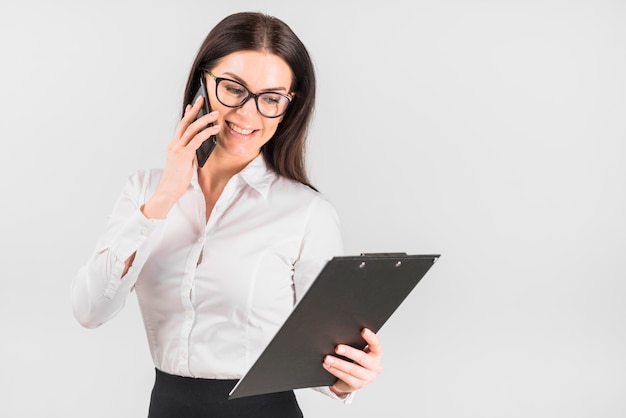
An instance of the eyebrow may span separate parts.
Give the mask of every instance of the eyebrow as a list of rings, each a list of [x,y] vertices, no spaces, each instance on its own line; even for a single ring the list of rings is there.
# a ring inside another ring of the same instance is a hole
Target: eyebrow
[[[230,76],[234,80],[238,82],[243,85],[250,90],[248,84],[241,78],[235,74],[233,73],[227,72],[223,74]],[[262,89],[261,92],[265,92],[282,91],[286,92],[289,90],[283,87],[273,87],[271,88]]]

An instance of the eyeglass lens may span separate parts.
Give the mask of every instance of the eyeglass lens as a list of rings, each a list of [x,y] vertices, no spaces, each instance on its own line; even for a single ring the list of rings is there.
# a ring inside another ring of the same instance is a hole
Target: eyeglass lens
[[[251,97],[254,96],[246,87],[237,82],[226,79],[219,79],[217,86],[216,92],[218,100],[226,106],[232,107],[236,107],[240,106]],[[263,116],[270,117],[277,117],[284,113],[289,104],[289,100],[286,96],[273,92],[266,92],[256,95],[255,99],[258,110]]]

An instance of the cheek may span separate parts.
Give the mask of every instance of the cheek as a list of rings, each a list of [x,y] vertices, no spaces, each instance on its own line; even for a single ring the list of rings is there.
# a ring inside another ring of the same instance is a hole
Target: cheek
[[[277,121],[271,121],[274,123],[266,124],[264,127],[264,142],[268,141],[273,137],[277,130],[279,123],[278,119]]]

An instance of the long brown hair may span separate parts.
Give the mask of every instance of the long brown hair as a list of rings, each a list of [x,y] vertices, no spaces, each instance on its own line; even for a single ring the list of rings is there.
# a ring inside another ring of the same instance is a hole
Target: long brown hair
[[[309,180],[306,172],[305,155],[306,140],[315,102],[316,83],[313,64],[307,49],[287,24],[275,17],[256,12],[239,12],[226,17],[211,30],[200,47],[190,72],[186,87],[183,105],[183,113],[186,105],[191,102],[199,86],[199,79],[203,71],[209,71],[218,64],[220,59],[234,52],[248,50],[267,52],[281,57],[291,68],[293,81],[291,87],[294,97],[274,135],[263,147],[262,151],[267,162],[273,170],[279,174],[302,183],[314,189]]]

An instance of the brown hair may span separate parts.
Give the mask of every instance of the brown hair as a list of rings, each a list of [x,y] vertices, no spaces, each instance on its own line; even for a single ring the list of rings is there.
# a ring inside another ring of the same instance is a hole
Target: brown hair
[[[305,144],[314,107],[316,83],[312,61],[305,46],[286,23],[275,17],[255,12],[239,12],[226,17],[211,30],[200,47],[190,72],[186,87],[183,108],[192,101],[199,86],[199,79],[203,71],[209,71],[218,64],[219,60],[231,53],[244,50],[263,51],[279,56],[288,64],[292,72],[291,92],[296,93],[274,135],[263,147],[262,151],[267,162],[273,170],[279,174],[315,189],[310,183],[306,172],[305,157]]]

